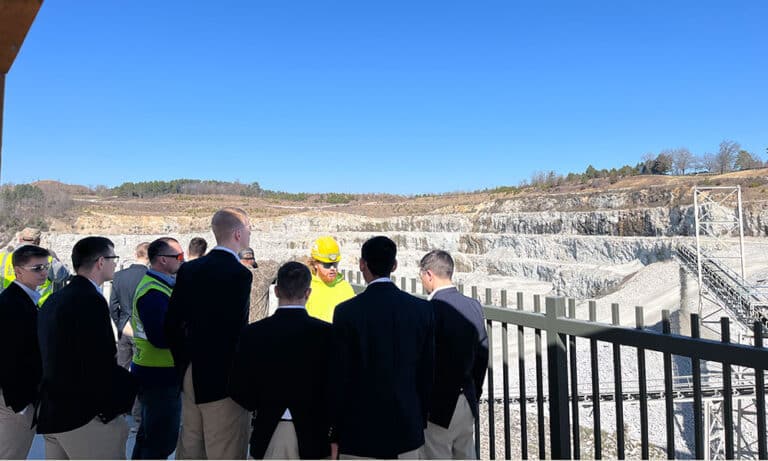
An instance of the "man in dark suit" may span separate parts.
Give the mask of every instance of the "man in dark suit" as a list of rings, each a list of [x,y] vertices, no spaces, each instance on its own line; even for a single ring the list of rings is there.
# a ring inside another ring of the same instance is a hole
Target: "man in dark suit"
[[[166,315],[166,337],[172,353],[176,369],[183,380],[182,391],[182,426],[176,453],[177,459],[244,459],[247,453],[248,433],[248,412],[229,397],[228,382],[235,351],[240,332],[247,323],[249,294],[252,280],[252,272],[240,264],[237,252],[250,245],[250,221],[242,209],[228,207],[217,211],[212,218],[212,228],[217,244],[208,254],[181,266]]]
[[[330,456],[327,381],[331,341],[331,325],[309,316],[304,306],[310,293],[311,273],[304,264],[294,261],[284,264],[278,271],[275,291],[278,298],[278,308],[274,315],[247,326],[242,333],[230,382],[230,391],[233,399],[249,411],[254,411],[250,456],[256,459],[321,459]]]
[[[50,254],[47,250],[33,245],[26,245],[16,249],[11,257],[16,279],[0,294],[0,459],[25,459],[28,455],[35,433],[33,426],[34,405],[38,398],[38,387],[41,376],[41,368],[39,348],[37,338],[37,304],[41,295],[35,289],[46,282],[49,266],[48,258]]]
[[[480,397],[489,359],[488,342],[482,308],[477,300],[461,295],[451,281],[454,265],[450,254],[441,250],[432,250],[420,260],[420,278],[434,308],[435,324],[435,379],[427,429],[425,435],[425,454],[428,459],[477,459],[474,444],[474,422],[478,415],[478,401]]]
[[[334,314],[334,355],[332,359],[331,408],[332,427],[331,440],[336,443],[341,457],[353,457],[417,459],[423,444],[433,376],[434,324],[431,304],[399,290],[389,277],[396,267],[396,244],[387,237],[379,236],[370,239],[363,244],[359,266],[368,285],[365,291],[353,298],[338,305]]]
[[[103,237],[86,237],[76,243],[72,251],[73,266],[77,274],[66,287],[52,295],[40,310],[38,322],[38,336],[42,361],[41,401],[39,410],[37,432],[45,435],[46,457],[52,459],[124,459],[128,428],[126,422],[120,415],[130,410],[136,395],[136,386],[132,376],[116,362],[116,335],[109,314],[109,306],[100,288],[104,282],[112,279],[117,263],[113,242]]]
[[[135,263],[126,268],[115,273],[112,282],[110,298],[110,315],[118,330],[118,363],[125,368],[129,368],[134,351],[134,346],[132,338],[133,333],[130,321],[131,317],[134,295],[137,285],[147,272],[149,242],[142,242],[135,248]]]

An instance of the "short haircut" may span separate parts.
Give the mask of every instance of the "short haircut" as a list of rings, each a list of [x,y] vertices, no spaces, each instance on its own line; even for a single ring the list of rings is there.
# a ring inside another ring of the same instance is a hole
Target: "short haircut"
[[[451,279],[454,269],[454,263],[453,259],[449,253],[443,250],[437,250],[433,250],[426,254],[421,260],[419,264],[420,270],[423,271],[431,270],[436,275],[441,278]]]
[[[137,245],[135,249],[135,255],[136,259],[144,259],[148,258],[148,248],[150,244],[149,242],[142,242]]]
[[[367,266],[371,273],[379,277],[388,277],[394,268],[396,261],[397,248],[395,242],[385,236],[376,236],[364,242],[361,251],[361,259],[365,260]]]
[[[178,243],[178,241],[171,237],[162,237],[155,240],[149,244],[147,252],[149,259],[151,263],[155,262],[155,261],[159,255],[167,255],[169,251],[174,251],[168,243],[173,242]]]
[[[284,264],[278,269],[276,285],[279,289],[282,296],[287,299],[297,299],[303,296],[306,291],[310,286],[312,277],[310,272],[306,265],[296,261],[291,261]]]
[[[91,269],[99,257],[109,255],[111,248],[115,248],[113,242],[108,238],[97,236],[89,236],[78,241],[74,246],[72,250],[72,261],[75,272],[81,269]]]
[[[191,239],[191,240],[188,246],[188,256],[201,256],[205,254],[207,250],[207,246],[208,246],[207,242],[204,238],[200,237],[195,237]]]
[[[226,207],[219,210],[213,215],[211,223],[212,229],[217,242],[221,242],[227,240],[232,232],[245,226],[247,219],[247,214],[243,209],[232,207]]]
[[[14,267],[18,267],[26,265],[34,258],[46,258],[50,256],[50,252],[46,249],[35,245],[24,245],[17,248],[12,254],[12,264]]]

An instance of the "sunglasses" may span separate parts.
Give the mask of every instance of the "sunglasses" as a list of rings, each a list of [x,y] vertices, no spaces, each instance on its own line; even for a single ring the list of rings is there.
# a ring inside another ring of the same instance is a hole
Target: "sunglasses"
[[[174,258],[178,261],[183,262],[184,260],[184,252],[182,252],[180,253],[171,255],[165,254],[160,254],[157,256],[162,256],[172,258]]]
[[[338,262],[320,262],[320,263],[325,269],[336,268],[338,267]]]
[[[48,270],[50,266],[49,264],[36,264],[38,265],[30,266],[20,266],[24,269],[31,272],[43,272]]]

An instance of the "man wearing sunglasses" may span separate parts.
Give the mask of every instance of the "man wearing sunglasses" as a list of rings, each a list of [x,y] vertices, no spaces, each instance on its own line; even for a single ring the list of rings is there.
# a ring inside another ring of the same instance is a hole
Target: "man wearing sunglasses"
[[[37,432],[45,435],[46,459],[124,459],[128,428],[122,414],[131,410],[136,394],[135,381],[131,374],[117,363],[116,334],[109,312],[109,307],[101,289],[103,283],[113,278],[118,259],[112,241],[103,237],[86,237],[75,243],[72,252],[72,262],[77,274],[67,286],[52,295],[40,310],[38,320],[38,337],[42,362],[42,376]]]
[[[53,292],[61,289],[70,278],[70,274],[67,269],[51,251],[47,259],[49,265],[44,282],[36,289],[41,296],[37,305],[42,305]],[[15,274],[12,263],[12,259],[13,250],[0,251],[0,293],[11,284],[15,278]],[[19,246],[28,245],[32,245],[39,246],[41,241],[41,230],[36,228],[26,227],[17,234]]]
[[[312,293],[306,304],[306,308],[309,315],[329,323],[333,320],[334,310],[338,304],[355,296],[352,287],[344,278],[338,269],[341,259],[340,246],[332,236],[322,236],[315,240],[311,249],[311,258],[309,264],[312,275],[311,289]]]
[[[164,332],[164,324],[170,298],[175,282],[174,277],[183,263],[184,253],[178,241],[170,237],[164,237],[154,241],[148,246],[149,268],[138,284],[134,295],[131,322],[134,335],[135,348],[131,369],[139,384],[139,399],[141,403],[141,419],[131,459],[165,459],[174,451],[179,431],[181,405],[178,376],[174,368],[174,362]]]
[[[16,279],[0,294],[0,459],[26,459],[34,437],[33,418],[34,410],[33,406],[38,397],[37,389],[41,376],[40,354],[37,338],[37,320],[38,310],[36,305],[41,295],[35,290],[46,281],[49,267],[48,258],[50,254],[47,250],[33,245],[26,245],[14,250],[12,260]]]

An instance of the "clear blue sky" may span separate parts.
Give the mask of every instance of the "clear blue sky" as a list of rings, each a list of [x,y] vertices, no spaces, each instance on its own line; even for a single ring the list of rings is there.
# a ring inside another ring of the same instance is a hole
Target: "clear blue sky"
[[[286,191],[415,193],[457,191],[516,184],[536,171],[581,172],[590,164],[602,169],[637,163],[644,153],[686,145],[695,155],[715,151],[721,139],[733,139],[765,161],[768,142],[768,1],[711,0],[562,2],[542,1],[221,1],[62,1],[46,0],[7,78],[2,181],[17,183],[49,178],[84,185],[116,185],[126,181],[185,178],[256,181],[266,188]]]

